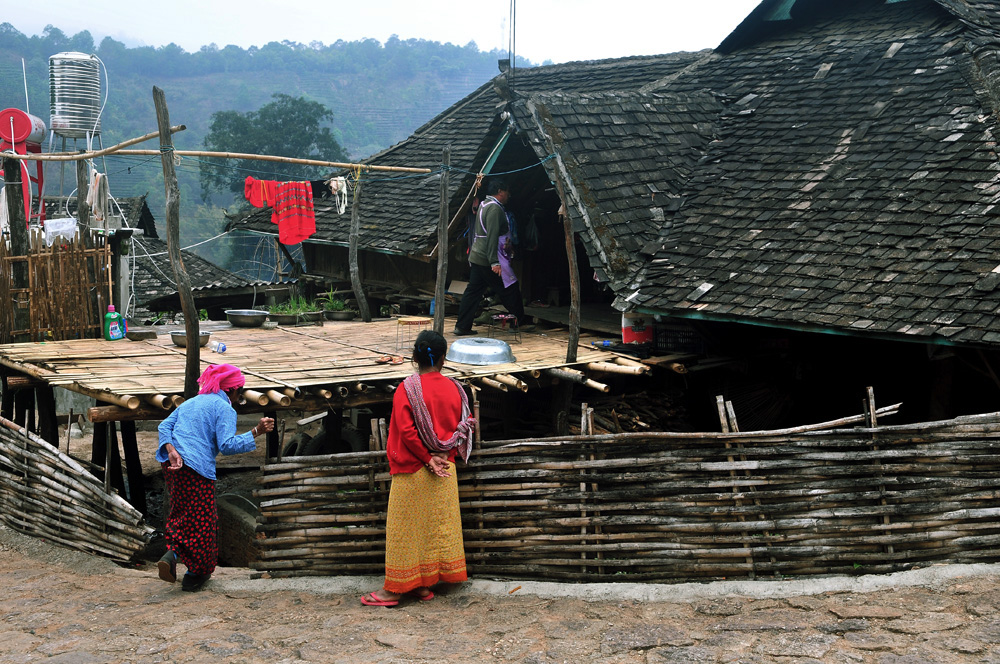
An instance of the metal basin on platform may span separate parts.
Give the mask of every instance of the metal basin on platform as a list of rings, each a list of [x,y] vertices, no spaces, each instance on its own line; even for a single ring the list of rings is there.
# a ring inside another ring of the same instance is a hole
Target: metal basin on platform
[[[490,338],[462,338],[453,342],[448,351],[446,357],[448,361],[465,364],[484,366],[514,362],[515,358],[509,345],[502,340]]]
[[[185,331],[174,331],[169,333],[172,341],[176,346],[183,347],[187,347],[187,339]],[[199,346],[204,347],[208,342],[212,332],[199,332],[198,343]]]
[[[268,316],[267,312],[255,310],[226,310],[225,313],[229,322],[236,327],[260,327],[264,322]]]

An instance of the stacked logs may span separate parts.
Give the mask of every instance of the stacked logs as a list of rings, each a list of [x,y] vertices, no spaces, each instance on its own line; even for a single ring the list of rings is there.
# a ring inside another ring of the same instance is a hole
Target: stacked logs
[[[889,427],[813,431],[791,430],[719,434],[640,433],[486,442],[458,472],[466,555],[471,574],[588,582],[609,581],[661,582],[708,578],[891,572],[937,562],[1000,562],[1000,509],[994,503],[1000,487],[1000,413],[941,422]],[[380,574],[384,563],[384,524],[390,478],[382,451],[268,462],[257,497],[261,500],[262,559],[253,566],[277,576],[343,573]]]
[[[117,494],[106,492],[103,483],[88,472],[81,464],[43,440],[4,418],[0,418],[0,521],[13,529],[66,547],[123,561],[130,560],[143,551],[154,531],[143,522],[143,516]]]
[[[594,433],[603,434],[650,431],[670,431],[687,430],[687,412],[683,393],[677,392],[642,391],[637,393],[613,396],[587,394],[586,405],[593,409]],[[569,433],[576,434],[580,433],[580,427],[572,424]],[[584,407],[581,402],[577,408]]]

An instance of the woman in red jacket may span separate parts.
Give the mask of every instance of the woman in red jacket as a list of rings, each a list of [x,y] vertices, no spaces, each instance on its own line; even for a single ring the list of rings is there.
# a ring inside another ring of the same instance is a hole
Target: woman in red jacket
[[[423,601],[434,599],[430,587],[439,582],[459,583],[467,578],[454,460],[457,455],[468,460],[475,420],[469,416],[468,398],[460,383],[441,374],[447,347],[444,337],[437,332],[423,331],[416,338],[412,360],[418,370],[401,384],[395,392],[387,444],[387,454],[392,477],[387,514],[386,535],[386,569],[384,587],[362,596],[361,603],[371,606],[395,606],[403,594],[411,594]]]

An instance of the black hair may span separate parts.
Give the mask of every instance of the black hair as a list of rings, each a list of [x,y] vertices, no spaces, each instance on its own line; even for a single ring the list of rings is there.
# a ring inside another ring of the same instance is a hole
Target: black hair
[[[510,190],[505,179],[501,178],[491,178],[487,185],[487,195],[494,196],[501,191]]]
[[[424,330],[419,333],[415,341],[412,360],[421,368],[425,369],[442,362],[447,352],[447,343],[442,334],[432,330]]]

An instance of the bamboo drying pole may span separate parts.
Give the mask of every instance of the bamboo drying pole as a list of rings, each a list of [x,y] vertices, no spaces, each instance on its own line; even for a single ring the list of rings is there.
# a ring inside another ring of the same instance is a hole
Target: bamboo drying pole
[[[123,148],[139,143],[156,138],[162,134],[159,130],[136,138],[130,139],[100,150],[87,152],[83,151],[70,153],[31,153],[22,155],[18,154],[8,154],[4,157],[29,161],[85,161],[117,152],[121,152]],[[186,129],[186,125],[168,127],[169,134],[177,133]],[[151,150],[147,152],[152,156],[160,154],[160,152]],[[87,191],[84,190],[84,197]]]
[[[427,174],[431,172],[430,168],[386,166],[382,166],[354,163],[335,162],[273,155],[259,155],[255,154],[183,150],[179,150],[174,153],[179,156],[208,157],[254,160],[344,169],[384,172],[396,172],[418,174]],[[119,154],[143,156],[153,156],[159,153],[153,150],[120,150]]]

